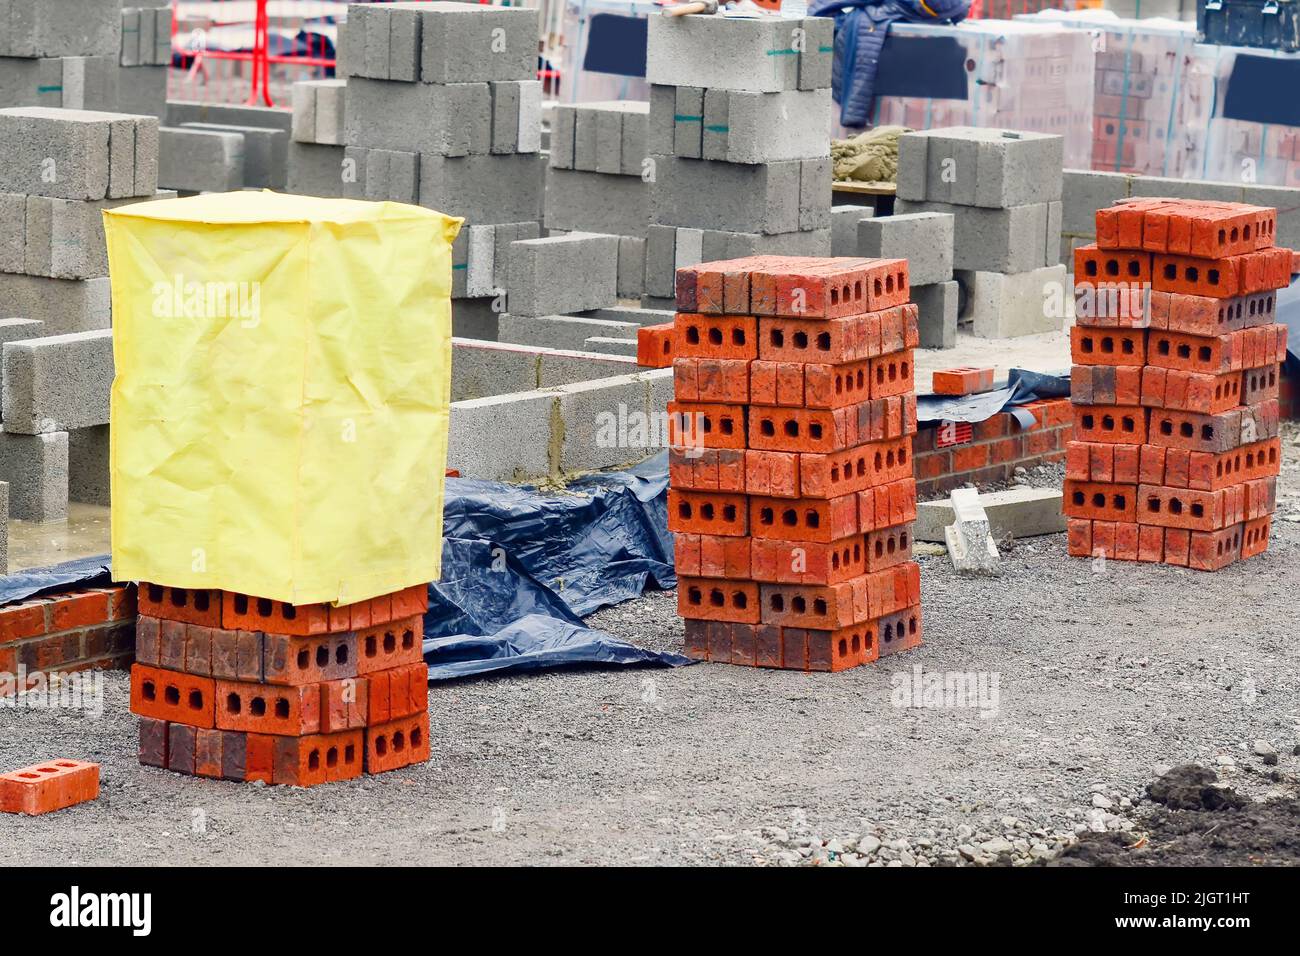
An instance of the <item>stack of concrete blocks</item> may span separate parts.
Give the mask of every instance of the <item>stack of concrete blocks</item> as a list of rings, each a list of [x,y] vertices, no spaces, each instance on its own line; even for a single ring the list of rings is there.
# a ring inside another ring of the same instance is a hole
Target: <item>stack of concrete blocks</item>
[[[97,110],[117,110],[117,67],[121,37],[121,0],[3,0],[0,4],[0,107],[39,106]]]
[[[958,24],[894,23],[889,30],[889,51],[897,67],[891,71],[895,83],[910,83],[912,95],[877,95],[872,120],[874,125],[899,125],[914,129],[978,126],[1064,135],[1064,153],[1070,166],[1084,168],[1091,165],[1095,61],[1093,36],[1086,31],[1055,23],[1030,20],[966,20]]]
[[[123,112],[151,115],[164,119],[166,115],[168,70],[172,59],[172,5],[156,5],[123,7],[121,11],[121,44],[116,73],[117,109]]]
[[[41,521],[65,519],[69,500],[108,504],[108,396],[113,374],[107,256],[102,225],[102,209],[163,195],[157,192],[159,128],[157,118],[39,107],[0,109],[0,317],[0,341],[3,345],[3,386],[0,390],[0,479],[9,483],[10,513],[16,518]]]
[[[946,213],[953,218],[953,276],[961,287],[965,304],[958,319],[970,322],[977,338],[1004,338],[1058,330],[1063,326],[1066,307],[1051,308],[1052,301],[1063,305],[1066,270],[1060,260],[1063,137],[1048,134],[956,127],[905,134],[900,137],[896,213]]]
[[[700,263],[766,253],[821,257],[831,254],[831,167],[829,153],[832,106],[830,97],[833,21],[819,17],[746,19],[709,16],[667,17],[649,17],[646,77],[651,86],[648,137],[651,224],[647,228],[644,306],[673,308],[675,270]]]
[[[646,178],[649,104],[630,100],[575,104],[558,104],[552,113],[549,164],[546,177],[544,226],[550,231],[578,231],[619,235],[618,292],[620,298],[639,298],[644,290],[645,232],[649,217],[650,184]]]
[[[346,79],[334,78],[297,82],[292,87],[292,125],[287,157],[287,191],[296,194],[342,199],[345,152],[343,144]]]
[[[953,277],[954,233],[955,215],[943,212],[921,212],[859,219],[857,226],[857,256],[869,258],[906,259],[909,264],[912,298],[919,311],[919,339],[921,348],[953,348],[956,344],[958,305],[958,289]]]
[[[343,133],[345,197],[414,203],[467,219],[453,247],[453,322],[457,335],[494,339],[508,278],[506,247],[516,240],[540,237],[544,164],[541,155],[541,87],[536,78],[539,10],[447,2],[350,5],[348,21],[340,29],[338,73],[346,78]]]

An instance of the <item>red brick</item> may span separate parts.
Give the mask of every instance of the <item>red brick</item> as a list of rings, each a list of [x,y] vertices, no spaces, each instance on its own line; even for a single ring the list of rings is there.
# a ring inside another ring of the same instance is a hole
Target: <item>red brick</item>
[[[914,353],[910,348],[900,352],[895,352],[869,360],[870,397],[876,399],[915,392],[914,369]],[[845,388],[845,395],[849,394]]]
[[[262,734],[249,733],[245,735],[246,741],[245,764],[245,779],[250,782],[259,780],[267,784],[274,783],[275,751],[275,743],[278,738]]]
[[[1245,559],[1263,553],[1267,550],[1272,521],[1272,517],[1268,515],[1245,522],[1243,526],[1240,558]]]
[[[758,357],[757,322],[753,316],[706,315],[688,312],[677,312],[673,344],[674,357],[696,357],[726,359],[752,359]]]
[[[674,540],[675,568],[678,574],[683,576],[740,579],[748,579],[751,575],[750,540],[744,537],[689,534],[676,534]]]
[[[917,604],[893,614],[884,616],[876,623],[878,651],[880,657],[912,649],[922,644],[922,608]]]
[[[915,430],[915,404],[912,396],[896,396],[834,409],[810,409],[769,406],[751,406],[749,410],[748,444],[751,449],[827,454],[856,448],[864,443],[882,441],[912,434]]]
[[[745,536],[749,531],[748,512],[749,502],[744,494],[680,491],[670,487],[668,497],[668,528],[675,533],[692,533],[734,536]]]
[[[326,734],[364,727],[367,723],[368,709],[368,689],[369,681],[365,678],[346,678],[340,680],[326,681],[320,685],[320,732]],[[402,686],[403,705],[405,705],[405,682]]]
[[[1141,404],[1142,387],[1144,368],[1135,366],[1076,365],[1072,369],[1070,403],[1081,405],[1109,405],[1136,406]],[[1062,423],[1073,420],[1068,403],[1062,401],[1059,405]]]
[[[800,455],[800,489],[803,496],[809,498],[838,496],[912,477],[913,469],[910,452],[911,440],[908,436],[891,440],[872,442],[831,454],[804,453]]]
[[[1109,522],[1121,521],[1132,522],[1137,521],[1137,486],[1098,482],[1082,482],[1067,480],[1064,484],[1063,510],[1068,517]]]
[[[1151,283],[1155,290],[1223,298],[1228,298],[1282,288],[1289,283],[1291,260],[1290,249],[1270,248],[1227,257],[1208,259],[1177,255],[1155,255]]]
[[[984,467],[990,462],[990,445],[968,445],[954,448],[952,453],[953,471],[962,472]]]
[[[743,359],[718,359],[683,357],[673,361],[675,398],[680,401],[734,404],[744,404],[750,401],[749,371],[750,361]]]
[[[182,723],[168,723],[168,732],[167,770],[190,775],[195,774],[196,744],[198,728]]]
[[[139,740],[138,757],[142,765],[165,768],[167,764],[167,737],[168,725],[166,721],[141,716],[138,721],[139,725]]]
[[[912,524],[908,523],[873,530],[865,534],[864,543],[866,555],[866,572],[871,573],[909,561],[912,557]]]
[[[222,730],[201,728],[196,730],[195,759],[194,775],[220,779],[222,775]]]
[[[877,311],[907,302],[910,297],[907,263],[904,259],[861,259],[839,258],[817,259],[801,257],[789,259],[783,268],[770,262],[751,274],[751,306],[755,315],[832,318]]]
[[[357,729],[331,734],[312,735],[299,738],[281,737],[273,738],[273,783],[280,785],[309,786],[361,777],[364,766],[365,731]],[[427,716],[423,740],[427,760]]]
[[[429,715],[425,712],[377,727],[368,728],[365,732],[365,769],[367,773],[376,774],[427,761],[430,756]]]
[[[357,675],[363,676],[378,670],[420,662],[423,658],[423,616],[417,615],[391,621],[385,624],[357,631]]]
[[[1074,249],[1074,274],[1077,282],[1101,283],[1107,282],[1150,283],[1153,257],[1145,252],[1128,249],[1099,249],[1097,244],[1088,244]]]
[[[70,807],[80,803],[97,799],[99,792],[99,765],[65,758],[57,758],[0,775],[0,811],[34,816]]]
[[[102,623],[110,619],[109,595],[102,591],[88,591],[67,595],[58,595],[50,606],[51,616],[51,631],[60,631]]]
[[[1147,440],[1150,444],[1201,452],[1217,453],[1229,451],[1241,444],[1243,435],[1242,427],[1243,419],[1240,408],[1210,415],[1159,408],[1151,409],[1151,417]]]
[[[670,486],[682,490],[689,490],[744,493],[746,489],[745,462],[745,451],[741,449],[708,449],[693,447],[682,449],[669,449]]]
[[[911,522],[916,519],[917,485],[913,479],[900,480],[858,493],[859,511],[859,530],[864,533]]]
[[[1067,521],[1067,546],[1068,554],[1072,556],[1085,557],[1092,556],[1092,539],[1091,534],[1093,522],[1089,519],[1084,519],[1069,517]]]
[[[993,388],[995,369],[991,367],[958,366],[950,369],[935,371],[932,378],[932,392],[936,394],[957,396],[974,393],[989,391]]]
[[[746,447],[746,406],[737,404],[699,403],[674,402],[668,402],[668,439],[670,447],[689,450],[697,450],[709,448],[742,449]]]
[[[217,681],[215,688],[217,699],[215,722],[218,729],[285,736],[302,736],[320,732],[322,695],[320,684],[293,686],[281,686],[224,681]]]
[[[1139,525],[1138,561],[1147,562],[1161,562],[1164,557],[1164,542],[1165,530],[1157,526],[1145,525]]]
[[[678,577],[678,613],[680,617],[754,624],[759,622],[758,586],[755,582],[722,579]]]
[[[1269,364],[1262,367],[1248,369],[1242,373],[1241,396],[1241,405],[1253,405],[1278,398],[1280,394],[1281,366],[1277,364]]]
[[[303,636],[272,634],[262,635],[261,682],[278,685],[299,685],[355,677],[358,672],[358,640],[355,631],[325,635]],[[226,632],[230,634],[249,632]]]
[[[745,461],[745,491],[749,494],[795,498],[800,496],[799,471],[799,454],[787,452],[755,450],[744,451]]]
[[[1241,557],[1242,535],[1242,524],[1237,524],[1221,530],[1210,532],[1193,532],[1190,537],[1189,568],[1205,571],[1217,571],[1237,561]]]
[[[1146,363],[1146,329],[1100,329],[1075,325],[1071,329],[1071,353],[1074,363],[1084,365],[1141,366]]]
[[[46,612],[49,601],[39,600],[8,606],[0,609],[0,645],[47,633]]]
[[[1143,444],[1147,438],[1147,411],[1140,406],[1078,405],[1074,407],[1073,441],[1104,442],[1122,444]],[[1041,453],[1042,448],[1031,443],[1028,447],[1030,454]]]
[[[1150,332],[1149,363],[1154,366],[1215,375],[1282,362],[1285,358],[1286,327],[1277,323],[1211,336],[1199,336],[1159,330]]]
[[[759,358],[768,361],[826,364],[841,364],[874,358],[909,347],[907,329],[915,325],[916,305],[909,303],[886,310],[824,321],[792,319],[762,319],[759,323]]]
[[[850,494],[827,499],[784,499],[753,496],[749,498],[749,532],[753,537],[793,541],[833,542],[858,532],[858,497]]]
[[[222,591],[209,589],[192,589],[168,587],[142,582],[138,589],[138,603],[139,613],[160,618],[213,627],[221,626]]]
[[[212,629],[212,677],[242,681],[261,681],[263,677],[264,636],[259,632]],[[294,642],[294,638],[282,635],[271,635],[273,640],[282,640],[287,643]],[[324,641],[326,638],[304,638],[303,641]]]
[[[1270,291],[1226,299],[1164,292],[1152,292],[1152,328],[1193,335],[1214,336],[1250,327],[1273,324],[1275,316],[1275,294]]]
[[[214,704],[215,687],[213,679],[137,664],[131,668],[131,712],[138,715],[171,722],[179,722],[202,728],[213,728],[215,711]]]
[[[1142,484],[1138,489],[1138,518],[1144,524],[1198,531],[1215,531],[1244,521],[1244,495],[1239,485],[1215,491],[1203,491]]]
[[[760,582],[804,584],[835,584],[863,574],[867,569],[863,538],[857,534],[828,543],[759,538],[753,538],[748,542],[751,548],[750,568],[753,579]]]

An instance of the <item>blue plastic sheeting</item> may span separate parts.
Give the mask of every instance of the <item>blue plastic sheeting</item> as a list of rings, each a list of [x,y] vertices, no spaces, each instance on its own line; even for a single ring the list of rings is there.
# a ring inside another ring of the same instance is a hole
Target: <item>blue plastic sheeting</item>
[[[665,452],[627,472],[593,475],[569,485],[569,493],[540,495],[534,488],[468,479],[448,479],[444,521],[443,579],[430,586],[430,609],[425,619],[425,656],[433,680],[508,669],[594,663],[683,665],[691,661],[681,656],[646,651],[584,626],[580,617],[641,594],[648,585],[669,589],[677,584],[672,563],[672,540],[666,522],[667,456]]]
[[[82,587],[106,586],[111,583],[109,554],[77,559],[49,567],[20,571],[7,576],[0,576],[0,605],[20,602],[42,594],[66,591]]]
[[[1004,410],[1009,411],[1023,427],[1032,422],[1031,412],[1015,407],[1035,400],[1069,396],[1070,392],[1070,374],[1041,373],[1022,369],[1010,369],[1007,387],[987,392],[961,396],[919,395],[917,399],[917,422],[946,421],[979,423]]]
[[[684,657],[643,650],[583,624],[581,616],[640,595],[649,586],[665,589],[676,586],[666,508],[667,454],[663,453],[628,471],[588,476],[569,485],[569,493],[540,494],[536,489],[468,479],[448,479],[444,506],[443,578],[429,587],[430,607],[424,622],[424,653],[433,680],[507,670],[583,664],[650,664],[678,666],[694,662]],[[38,594],[111,583],[107,554],[0,578],[0,604],[21,601]]]

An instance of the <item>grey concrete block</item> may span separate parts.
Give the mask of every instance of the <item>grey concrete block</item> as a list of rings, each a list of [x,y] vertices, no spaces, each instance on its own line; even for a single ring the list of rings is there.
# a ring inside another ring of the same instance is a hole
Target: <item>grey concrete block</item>
[[[831,116],[830,90],[825,88],[768,93],[712,89],[704,93],[703,158],[750,164],[796,159],[825,158],[829,151]]]
[[[577,111],[574,122],[574,142],[573,165],[576,170],[595,171],[598,158],[598,126],[596,113],[580,106]]]
[[[925,286],[911,285],[911,298],[918,308],[919,345],[923,348],[942,349],[955,347],[957,339],[959,289],[957,281],[948,281]]]
[[[563,169],[574,169],[577,106],[572,104],[557,104],[551,114],[550,154],[549,163],[552,168]]]
[[[524,481],[550,475],[552,413],[557,401],[552,393],[533,391],[498,395],[452,403],[450,409],[447,466],[460,472],[463,477],[513,481]]]
[[[109,425],[96,426],[68,431],[68,497],[70,501],[106,506],[110,506],[109,440]]]
[[[337,145],[342,143],[345,123],[346,79],[321,79],[294,83],[292,89],[293,119],[291,140],[307,143]]]
[[[160,132],[161,152],[158,178],[161,185],[167,188],[193,192],[223,192],[241,189],[244,179],[244,136],[237,133],[181,127],[164,127]]]
[[[803,205],[801,193],[801,161],[790,161],[761,165],[746,165],[682,159],[678,157],[660,156],[655,158],[657,174],[651,189],[651,223],[659,225],[693,226],[733,232],[791,233],[799,230]],[[829,220],[830,181],[826,178],[824,217]],[[810,214],[815,190],[809,189]]]
[[[538,222],[496,224],[493,230],[494,243],[493,256],[493,286],[495,290],[506,290],[509,286],[509,245],[518,240],[540,238],[541,228]]]
[[[536,8],[484,6],[450,2],[398,4],[386,5],[395,9],[407,8],[418,10],[422,18],[421,77],[426,84],[441,84],[499,80],[535,80],[540,30],[540,15]]]
[[[0,6],[0,22],[6,26],[0,33],[0,56],[27,57],[45,57],[90,55],[118,57],[121,48],[122,0],[5,0]]]
[[[595,111],[596,125],[596,146],[597,150],[595,172],[617,175],[622,174],[623,111],[619,108],[602,108]]]
[[[829,88],[832,84],[834,29],[834,19],[819,16],[803,18],[801,25],[804,31],[802,45],[799,49],[798,86],[799,90],[816,90]]]
[[[27,198],[24,194],[8,193],[0,193],[0,272],[25,272],[26,231],[25,224]]]
[[[102,210],[142,201],[136,198],[95,201],[68,200],[34,196],[25,198],[25,252],[22,268],[16,269],[30,275],[66,279],[82,279],[108,276],[107,248],[104,235]],[[173,191],[158,191],[153,199],[175,198]],[[7,204],[0,196],[0,210]],[[17,223],[24,226],[24,220],[21,214]],[[0,239],[0,257],[5,244]],[[4,225],[0,223],[0,234],[4,233]]]
[[[900,140],[900,198],[910,199],[917,194],[916,161],[924,153],[924,198],[931,201],[996,208],[1060,200],[1062,190],[1063,138],[1058,135],[967,127],[949,127],[905,134]],[[923,148],[918,147],[913,138],[927,140]],[[901,143],[906,137],[909,141],[905,148]]]
[[[647,145],[649,120],[649,104],[641,102],[630,102],[625,104],[625,109],[622,117],[621,172],[625,175],[640,177],[643,173],[644,164],[649,154]]]
[[[346,148],[342,146],[289,142],[287,150],[287,164],[286,191],[293,194],[318,196],[326,198],[342,198],[344,193],[343,170]]]
[[[838,257],[851,257],[857,255],[859,222],[874,215],[874,208],[869,205],[832,205],[831,214],[832,248],[831,255]]]
[[[236,106],[227,104],[177,100],[169,100],[167,104],[167,117],[165,126],[178,127],[186,123],[197,122],[272,128],[290,132],[292,125],[292,113],[283,109],[257,106]]]
[[[537,81],[526,81],[522,84],[519,116],[518,151],[522,153],[541,153],[541,118],[543,97],[541,83]]]
[[[676,125],[675,120],[677,88],[673,85],[656,84],[651,86],[647,121],[646,156],[663,155],[672,155],[674,151],[675,133]]]
[[[1064,532],[1066,528],[1066,519],[1062,511],[1062,493],[1060,489],[1020,487],[1001,491],[981,493],[980,497],[993,537],[998,540],[1017,539]],[[944,528],[955,521],[951,500],[946,499],[918,503],[913,533],[914,540],[944,543]]]
[[[534,390],[539,386],[539,369],[541,360],[536,350],[523,347],[463,338],[453,338],[451,395],[453,403],[495,395]]]
[[[675,90],[673,156],[698,159],[703,157],[703,148],[702,141],[705,104],[704,100],[705,90],[699,87],[677,86]],[[725,114],[722,119],[725,123]]]
[[[489,84],[491,104],[491,126],[490,153],[512,153],[517,151],[520,123],[521,86],[524,81],[494,81]]]
[[[244,137],[244,169],[243,186],[248,187],[283,189],[285,185],[289,136],[280,130],[266,128],[204,123],[188,123],[182,128],[238,133]]]
[[[495,283],[495,272],[494,265],[496,241],[495,233],[499,227],[490,225],[472,225],[461,229],[461,235],[467,236],[468,250],[466,265],[465,296],[473,298],[497,295],[499,291]]]
[[[141,12],[139,8],[124,8],[121,12],[121,23],[120,64],[124,66],[137,67],[142,65],[141,52]],[[153,20],[151,14],[148,18],[150,31],[152,32]],[[152,43],[148,51],[152,54]],[[4,5],[0,5],[2,11]]]
[[[1171,197],[1198,200],[1242,202],[1247,187],[1241,183],[1228,183],[1199,180],[1182,180],[1169,178],[1148,176],[1133,176],[1130,183],[1130,197]]]
[[[38,320],[15,317],[11,318],[0,318],[0,347],[5,343],[37,338],[43,335],[44,323]]]
[[[1095,217],[1097,210],[1111,206],[1116,202],[1129,196],[1131,178],[1128,174],[1111,172],[1097,172],[1089,170],[1065,169],[1063,175],[1061,232],[1084,236],[1095,236]]]
[[[117,58],[105,56],[71,56],[33,59],[0,56],[0,103],[7,107],[28,106],[126,112],[119,104]]]
[[[676,227],[652,225],[647,226],[646,239],[646,258],[644,278],[645,295],[658,298],[673,298],[675,294],[675,261]]]
[[[108,115],[74,110],[57,110],[41,107],[20,107],[0,110],[0,192],[91,200],[106,198],[110,193],[111,166],[110,153],[111,120]]]
[[[1058,262],[1056,233],[1049,232],[1049,203],[1037,203],[1005,208],[993,208],[933,202],[896,201],[895,208],[900,214],[939,213],[952,216],[954,221],[953,264],[954,269],[1012,273],[1022,272]]]
[[[675,306],[675,300],[672,298],[666,298],[647,295],[641,296],[641,304],[643,308],[650,309],[672,310]]]
[[[0,57],[0,102],[7,106],[34,106],[63,107],[63,58],[40,58]]]
[[[545,160],[536,152],[495,156],[469,156],[456,158],[425,154],[419,158],[419,205],[482,224],[541,221]]]
[[[800,88],[800,49],[807,50],[808,31],[802,20],[774,18],[748,19],[696,16],[676,18],[649,17],[645,79],[652,84],[774,92]],[[811,60],[803,72],[806,83],[818,82],[820,72]],[[822,51],[819,38],[811,58],[830,56]],[[813,30],[814,36],[823,37],[821,32]]]
[[[830,228],[830,211],[832,203],[832,171],[831,162],[828,156],[820,159],[806,159],[799,161],[800,175],[800,204],[798,229],[803,232]]]
[[[673,321],[675,313],[673,310],[661,310],[636,306],[619,306],[597,309],[582,313],[586,317],[607,321],[624,323],[629,322],[641,327],[662,324]]]
[[[445,156],[479,155],[488,153],[492,143],[492,113],[490,88],[486,83],[402,84],[357,77],[346,85],[344,119],[344,141],[347,145],[398,150]]]
[[[927,197],[928,137],[906,134],[899,137],[898,148],[899,154],[896,178],[896,199],[923,202]]]
[[[44,522],[64,520],[67,516],[68,494],[68,435],[64,433],[51,433],[36,435],[12,434],[0,426],[0,479],[9,485],[9,517],[25,520]]]
[[[117,68],[115,86],[116,93],[115,108],[124,113],[136,115],[147,115],[157,117],[161,123],[167,112],[167,83],[168,67],[160,65],[134,68]]]
[[[568,313],[611,306],[617,303],[617,273],[618,237],[585,233],[571,233],[566,236],[517,241],[511,244],[509,255],[509,271],[508,306],[513,315],[536,316]]]
[[[649,214],[651,186],[637,177],[589,172],[584,170],[549,168],[545,178],[545,224],[547,228],[638,237],[644,235]]]
[[[862,219],[857,223],[857,256],[873,258],[903,258],[908,260],[910,284],[927,285],[949,281],[952,277],[953,257],[954,216],[945,213],[924,212]],[[1035,265],[1044,264],[1040,256]]]
[[[472,299],[464,298],[452,299],[452,321],[453,335],[457,337],[489,341],[496,341],[498,334],[498,325],[504,302],[502,297]]]
[[[635,339],[618,338],[599,336],[592,336],[584,341],[584,350],[595,353],[636,357],[638,344]]]
[[[1017,274],[1009,274],[981,271],[955,271],[954,276],[964,287],[965,297],[964,310],[960,318],[971,320],[973,333],[980,338],[1006,338],[1061,330],[1065,316],[1054,315],[1048,304],[1052,297],[1064,302],[1070,297],[1062,291],[1067,280],[1065,266],[1057,264]]]
[[[594,336],[617,338],[635,337],[640,327],[637,323],[598,318],[594,314],[525,316],[506,313],[501,315],[498,327],[498,342],[551,349],[581,351],[586,340]]]
[[[644,267],[646,242],[644,238],[629,236],[620,236],[618,245],[617,294],[619,298],[638,299],[644,290]]]
[[[674,262],[675,271],[692,267],[704,261],[703,242],[703,231],[699,229],[678,227],[677,231]]]
[[[553,467],[559,476],[633,464],[660,451],[667,444],[665,405],[656,406],[658,392],[652,388],[652,383],[671,380],[671,369],[659,369],[570,384],[556,389],[558,418],[563,427],[552,431]]]
[[[114,370],[111,330],[103,329],[6,343],[3,347],[3,419],[5,430],[11,434],[40,434],[109,424],[109,396]]]
[[[109,328],[111,307],[109,280],[105,278],[78,280],[57,279],[0,272],[0,314],[21,317],[43,322],[45,335],[53,335]]]

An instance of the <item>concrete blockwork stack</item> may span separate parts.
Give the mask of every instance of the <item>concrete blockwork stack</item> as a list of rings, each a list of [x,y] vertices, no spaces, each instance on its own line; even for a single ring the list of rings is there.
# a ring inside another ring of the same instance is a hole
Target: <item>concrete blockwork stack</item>
[[[121,0],[27,0],[0,3],[0,106],[40,106],[71,109],[118,110],[118,64],[122,35]]]
[[[1232,203],[1145,199],[1124,202],[1097,212],[1097,243],[1075,250],[1077,325],[1072,329],[1074,438],[1068,445],[1064,504],[1071,555],[1166,563],[1212,572],[1267,549],[1280,465],[1278,390],[1287,328],[1275,322],[1275,290],[1288,286],[1293,252],[1275,245],[1276,209]]]
[[[669,529],[674,532],[679,612],[686,620],[686,654],[703,660],[800,670],[841,670],[920,644],[919,566],[911,560],[911,530],[917,508],[911,444],[917,427],[912,355],[918,339],[915,306],[909,303],[906,261],[758,256],[678,270],[673,355],[675,401],[670,406]]]
[[[1056,135],[963,127],[916,132],[900,136],[897,213],[941,212],[953,216],[953,273],[965,301],[957,320],[970,323],[975,336],[1001,338],[1058,330],[1063,326],[1066,269],[1059,262],[1063,168],[1063,138]],[[954,303],[948,286],[926,298],[926,328],[944,327]],[[1063,306],[1054,311],[1045,307],[1049,288]]]
[[[552,113],[549,164],[546,175],[545,227],[549,230],[592,232],[618,236],[618,297],[639,298],[644,288],[645,233],[649,215],[649,184],[644,177],[647,155],[648,103],[626,101],[557,105]]]
[[[16,518],[41,521],[65,519],[69,500],[108,504],[108,396],[113,376],[107,258],[101,210],[162,195],[157,192],[159,129],[157,118],[44,107],[0,109],[0,317],[0,341],[3,345],[3,426],[0,430],[0,480],[9,482],[10,512]]]
[[[116,79],[117,109],[124,112],[158,116],[161,120],[166,117],[168,69],[172,60],[172,26],[173,16],[171,5],[158,3],[152,6],[144,5],[124,7],[121,12],[122,19],[121,42]]]
[[[292,125],[287,157],[286,188],[290,193],[335,198],[343,198],[344,152],[343,140],[347,79],[336,78],[296,82],[292,89]]]
[[[131,709],[139,718],[140,763],[181,773],[238,781],[309,786],[398,769],[430,758],[427,670],[422,658],[422,616],[427,607],[427,588],[421,585],[347,606],[320,604],[295,606],[224,592],[140,585],[135,664],[131,675]]]
[[[857,222],[856,251],[860,257],[901,258],[908,260],[912,300],[918,307],[919,342],[921,348],[950,348],[956,345],[959,288],[953,278],[954,216],[948,213],[924,212],[881,217],[864,217]]]
[[[396,3],[351,6],[340,36],[338,73],[346,78],[343,137],[345,166],[342,191],[346,197],[414,203],[467,219],[453,249],[453,294],[458,334],[495,338],[496,313],[490,306],[508,283],[506,247],[513,241],[540,237],[544,168],[540,150],[541,85],[536,78],[539,10],[446,2]]]
[[[650,162],[650,223],[646,235],[645,295],[647,307],[671,307],[675,270],[702,262],[766,253],[815,256],[830,254],[830,96],[833,20],[815,17],[800,19],[689,16],[678,18],[649,17],[646,75],[651,91],[647,146]]]

